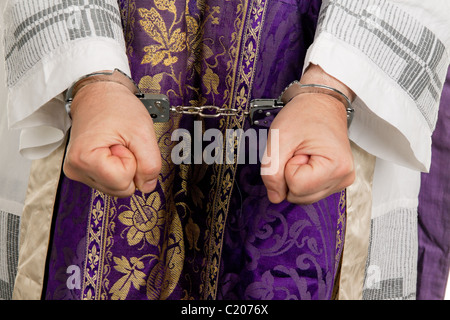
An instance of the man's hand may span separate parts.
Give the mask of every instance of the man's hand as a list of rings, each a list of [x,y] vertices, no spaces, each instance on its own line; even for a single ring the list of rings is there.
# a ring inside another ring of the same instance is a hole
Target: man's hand
[[[112,82],[96,82],[88,85],[79,90],[75,97],[71,107],[72,123],[71,134],[63,169],[66,176],[108,194],[119,197],[131,196],[137,188],[146,193],[154,190],[161,167],[161,157],[151,118],[144,106],[134,94],[127,88],[120,84]]]
[[[347,133],[347,118],[345,106],[334,98],[325,94],[300,94],[290,101],[279,113],[271,125],[271,130],[279,130],[279,141],[272,141],[270,132],[267,146],[267,150],[278,150],[276,154],[271,154],[261,162],[266,163],[272,159],[277,159],[279,164],[278,172],[268,175],[261,175],[268,191],[269,200],[274,203],[278,203],[284,200],[298,204],[309,204],[320,200],[347,187],[353,183],[355,176],[352,153]],[[336,80],[325,74],[322,69],[317,66],[312,66],[301,79],[302,84],[312,83],[328,85],[336,88],[353,98],[353,93]],[[278,149],[270,147],[272,143],[279,143]],[[263,166],[271,166],[267,164]]]

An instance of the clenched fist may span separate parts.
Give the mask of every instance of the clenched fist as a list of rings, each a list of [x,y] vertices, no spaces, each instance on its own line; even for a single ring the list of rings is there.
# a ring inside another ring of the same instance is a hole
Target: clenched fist
[[[284,200],[298,204],[309,204],[320,200],[334,193],[341,191],[353,183],[355,176],[352,153],[347,133],[347,116],[345,106],[335,98],[322,93],[296,95],[278,114],[271,126],[271,130],[278,130],[277,142],[269,132],[267,150],[275,150],[276,154],[268,154],[267,159],[263,159],[263,165],[275,159],[278,165],[278,171],[271,174],[261,175],[268,192],[269,200],[274,203],[278,203]],[[340,82],[326,74],[320,67],[312,65],[303,76],[300,82],[304,84],[319,84],[331,86],[345,93],[352,99],[354,94]],[[272,148],[271,143],[279,143],[279,148]]]
[[[141,102],[127,87],[115,82],[94,82],[80,89],[74,98],[71,109],[72,123],[71,133],[63,169],[67,177],[84,183],[98,190],[117,197],[124,197],[132,195],[137,188],[144,192],[149,192],[154,190],[161,167],[161,157],[156,138],[151,117]]]

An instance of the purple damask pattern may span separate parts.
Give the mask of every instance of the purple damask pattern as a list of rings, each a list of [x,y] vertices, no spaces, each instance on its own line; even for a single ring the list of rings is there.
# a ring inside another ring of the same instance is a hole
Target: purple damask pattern
[[[163,168],[156,191],[147,195],[138,192],[130,198],[120,199],[109,197],[63,176],[61,181],[48,264],[45,297],[49,299],[331,299],[342,250],[345,225],[345,192],[333,195],[313,205],[300,206],[285,202],[276,205],[269,202],[260,174],[260,164],[210,164],[193,162],[175,165],[170,157],[174,143],[170,137],[175,128],[182,128],[193,134],[195,129],[194,120],[202,121],[203,130],[214,127],[224,133],[226,129],[261,129],[251,125],[246,117],[202,120],[191,116],[176,116],[165,124],[155,125],[163,163]],[[313,39],[320,1],[176,1],[120,0],[120,5],[128,55],[133,78],[144,92],[167,94],[172,104],[213,105],[246,110],[252,98],[276,98],[286,85],[300,76],[306,51]],[[246,144],[246,154],[251,153],[256,146]]]
[[[274,300],[287,299],[292,300],[328,299],[332,298],[334,283],[342,250],[345,227],[345,192],[333,195],[322,201],[311,205],[299,206],[285,202],[275,205],[268,201],[265,188],[257,174],[259,166],[246,166],[238,170],[237,187],[226,226],[220,283],[220,298],[225,299],[253,299]]]
[[[450,269],[450,235],[448,231],[450,227],[450,217],[447,212],[450,205],[450,174],[447,163],[450,151],[449,139],[450,135],[450,70],[449,68],[443,91],[437,124],[433,135],[432,154],[432,162],[430,172],[422,174],[422,180],[419,198],[418,216],[419,226],[418,234],[419,240],[418,263],[417,300],[444,300]]]

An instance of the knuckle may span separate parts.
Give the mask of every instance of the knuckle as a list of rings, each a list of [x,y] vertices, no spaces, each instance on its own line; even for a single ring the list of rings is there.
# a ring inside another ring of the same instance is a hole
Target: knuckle
[[[72,180],[76,180],[77,175],[75,173],[68,161],[65,161],[63,165],[63,172],[65,176]]]
[[[70,168],[71,167],[78,167],[80,161],[78,155],[70,150],[66,154],[64,167]]]
[[[126,190],[121,192],[115,192],[113,195],[119,198],[127,198],[133,195],[135,190],[133,189],[128,189],[130,190]]]
[[[294,204],[301,205],[307,205],[314,204],[312,203],[319,201],[314,198],[314,199],[310,197],[305,197],[297,195],[292,192],[288,192],[290,193],[287,196],[287,201]]]
[[[345,177],[354,174],[354,167],[353,158],[349,157],[347,157],[340,159],[337,163],[337,165],[335,171],[336,176],[341,177]]]
[[[119,190],[120,193],[127,194],[130,192],[130,187],[131,181],[123,180],[116,180],[115,184],[113,185],[114,187],[114,189]]]
[[[111,189],[117,190],[118,192],[125,193],[130,190],[130,186],[132,183],[132,179],[129,179],[125,177],[119,177],[115,176],[110,178],[110,182],[108,186]]]
[[[156,160],[154,161],[149,161],[143,166],[142,166],[141,170],[140,170],[143,175],[152,177],[156,177],[160,172],[162,168],[162,164],[160,160]]]
[[[96,175],[98,178],[98,183],[102,185],[106,190],[114,190],[118,192],[123,192],[129,188],[131,183],[131,179],[125,174],[120,174],[110,168],[106,167],[100,167],[96,173]]]
[[[263,180],[265,185],[268,186],[275,186],[279,184],[282,180],[282,178],[280,175],[276,174],[272,175],[263,175],[261,176]]]
[[[344,189],[350,186],[355,182],[356,178],[356,173],[357,172],[353,171],[351,173],[347,175],[348,176],[344,179],[341,190],[342,189]]]
[[[303,197],[304,195],[309,193],[314,190],[321,189],[322,187],[321,181],[317,179],[293,179],[288,182],[288,187],[293,196],[298,197]]]

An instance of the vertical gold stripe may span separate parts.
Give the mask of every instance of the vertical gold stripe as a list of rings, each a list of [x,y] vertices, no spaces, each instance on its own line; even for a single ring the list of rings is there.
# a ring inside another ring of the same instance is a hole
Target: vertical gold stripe
[[[82,299],[87,299],[98,300],[102,298],[102,292],[104,265],[106,246],[108,240],[107,233],[109,225],[110,207],[111,197],[99,192],[95,190],[92,190],[90,209],[88,217],[88,222],[86,246],[85,266],[83,273]],[[101,229],[97,233],[94,229],[96,223],[101,224]],[[91,249],[98,244],[99,250],[94,253]],[[99,261],[97,265],[88,263],[93,260],[94,261]],[[101,208],[96,204],[100,201],[103,202]],[[95,270],[94,273],[93,277],[90,274],[90,270]],[[93,291],[93,295],[91,295],[91,290]],[[98,215],[100,211],[102,214]]]
[[[259,44],[264,21],[265,14],[268,1],[264,1],[263,6],[261,0],[255,0],[251,2],[251,11],[248,7],[248,2],[245,2],[241,9],[247,14],[241,24],[239,34],[241,39],[237,52],[240,52],[239,57],[236,57],[234,67],[234,79],[230,97],[231,107],[240,109],[244,109],[248,105],[248,101],[238,103],[238,97],[240,93],[236,91],[240,84],[245,84],[246,90],[244,97],[239,97],[247,99],[251,94],[255,67],[257,63]],[[224,198],[222,193],[224,192],[226,187],[221,183],[229,177],[231,186],[234,185],[237,163],[232,164],[227,164],[215,165],[218,170],[217,179],[218,187],[214,197],[214,207],[212,208],[211,235],[209,240],[208,265],[206,271],[206,289],[204,293],[204,299],[216,298],[218,282],[217,276],[219,272],[220,264],[220,259],[223,242],[223,231],[225,227],[231,196],[231,191]],[[257,44],[250,53],[254,56],[253,66],[249,71],[245,71],[243,67],[245,54],[250,52],[241,52],[242,49],[247,50],[244,46],[248,43],[252,37]],[[242,115],[240,118],[227,119],[226,128],[231,128],[236,126],[242,128],[244,119]],[[256,11],[261,22],[257,30],[253,30],[251,24]]]

